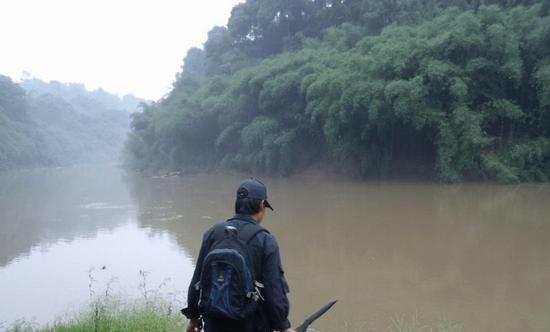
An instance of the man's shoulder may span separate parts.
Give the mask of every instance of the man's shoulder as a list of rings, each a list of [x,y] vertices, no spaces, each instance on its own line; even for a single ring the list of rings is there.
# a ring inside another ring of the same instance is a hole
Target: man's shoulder
[[[203,238],[206,240],[212,237],[212,236],[216,231],[217,229],[222,228],[227,225],[226,222],[227,221],[221,221],[216,223],[206,230],[204,234],[203,233]]]
[[[278,244],[276,239],[274,235],[273,235],[268,231],[264,228],[265,232],[261,232],[258,236],[258,240],[266,253],[269,253],[278,250]]]
[[[256,233],[254,237],[259,244],[266,249],[271,250],[278,247],[277,241],[275,237],[271,234],[269,230],[262,226],[256,223],[253,224],[248,221],[235,218],[229,219],[218,222],[210,227],[204,234],[204,240],[210,240],[214,237],[217,230],[233,225],[241,229],[248,226],[253,225],[256,229]]]
[[[267,241],[271,242],[276,241],[274,236],[271,234],[269,230],[261,226],[260,226],[262,231],[259,233],[259,237]]]
[[[239,229],[241,229],[248,226],[248,227],[252,226],[260,233],[269,235],[269,230],[258,224],[247,221],[234,218],[229,219],[221,221],[216,223],[209,228],[204,234],[205,237],[209,236],[218,230],[223,229],[229,226],[233,226]]]

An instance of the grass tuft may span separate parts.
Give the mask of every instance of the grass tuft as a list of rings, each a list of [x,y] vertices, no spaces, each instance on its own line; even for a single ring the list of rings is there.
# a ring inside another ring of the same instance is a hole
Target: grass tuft
[[[149,301],[138,300],[132,301],[124,301],[117,299],[104,299],[101,301],[96,301],[91,304],[89,308],[75,317],[56,322],[51,326],[46,326],[34,331],[43,332],[119,332],[131,331],[135,332],[164,331],[183,331],[185,327],[185,321],[182,315],[177,311],[174,313],[171,304],[161,300]]]
[[[434,326],[423,325],[420,321],[418,314],[414,314],[410,319],[406,319],[402,317],[396,317],[392,319],[392,324],[388,330],[390,332],[459,332],[462,330],[462,326],[459,324],[455,324],[446,322],[442,322]]]

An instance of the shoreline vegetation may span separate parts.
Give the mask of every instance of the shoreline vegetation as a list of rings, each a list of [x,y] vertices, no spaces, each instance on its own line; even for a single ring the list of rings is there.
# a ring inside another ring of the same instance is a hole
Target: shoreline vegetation
[[[13,332],[108,332],[130,332],[167,331],[181,332],[185,330],[186,322],[179,310],[167,301],[162,299],[146,300],[139,299],[135,300],[115,298],[105,298],[92,302],[83,310],[78,313],[56,321],[53,323],[41,326],[25,322],[17,322],[6,330]]]
[[[53,323],[41,325],[23,320],[18,320],[9,324],[0,321],[0,330],[10,332],[184,332],[188,320],[179,312],[183,304],[176,297],[176,293],[170,293],[168,298],[160,292],[165,285],[165,281],[155,288],[148,288],[147,276],[148,272],[140,271],[141,282],[138,287],[141,294],[137,299],[113,294],[112,283],[116,278],[106,282],[104,289],[98,293],[93,267],[88,273],[90,299],[86,305],[75,312],[66,314],[55,319]],[[389,326],[379,332],[462,332],[461,324],[444,321],[431,325],[424,324],[417,311],[412,317],[399,316],[389,317]],[[354,328],[343,324],[348,332],[361,332],[362,328]]]
[[[169,95],[143,108],[143,112],[134,113],[124,155],[126,166],[141,171],[181,171],[229,169],[287,176],[316,165],[325,164],[336,171],[362,178],[426,177],[448,182],[486,180],[510,183],[550,181],[550,2],[546,0],[426,1],[404,1],[363,0],[335,1],[298,0],[292,1],[248,0],[234,7],[226,26],[213,27],[202,48],[189,49]]]
[[[115,298],[103,298],[103,299],[90,302],[86,308],[77,314],[57,321],[51,324],[40,326],[22,321],[17,322],[9,326],[5,327],[7,332],[181,332],[185,331],[186,321],[177,308],[164,299],[143,300],[143,299],[134,300]],[[463,332],[462,325],[454,323],[442,322],[432,325],[423,324],[417,314],[408,318],[399,316],[392,319],[389,327],[379,332]],[[361,332],[352,328],[349,332]],[[4,328],[1,324],[0,329]]]

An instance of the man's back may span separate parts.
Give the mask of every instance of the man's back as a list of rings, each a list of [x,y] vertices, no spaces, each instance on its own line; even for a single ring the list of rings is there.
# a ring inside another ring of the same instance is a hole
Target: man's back
[[[283,331],[291,327],[288,318],[289,306],[287,297],[288,287],[282,267],[278,245],[274,237],[266,230],[259,226],[254,218],[246,214],[238,214],[226,222],[213,226],[204,234],[201,248],[194,275],[189,288],[188,297],[188,306],[183,313],[190,319],[196,319],[200,316],[199,305],[200,292],[198,286],[205,257],[209,253],[216,242],[220,240],[218,228],[230,226],[243,234],[245,228],[257,228],[261,230],[255,233],[247,244],[250,262],[253,268],[254,276],[260,291],[260,297],[258,309],[250,318],[240,321],[235,321],[209,317],[204,317],[206,332],[223,331]]]

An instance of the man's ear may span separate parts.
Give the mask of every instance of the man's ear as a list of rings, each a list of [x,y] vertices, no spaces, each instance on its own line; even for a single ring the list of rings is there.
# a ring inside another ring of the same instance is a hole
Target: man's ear
[[[261,210],[265,210],[266,206],[265,208],[265,200],[261,200],[260,204],[260,208]]]

